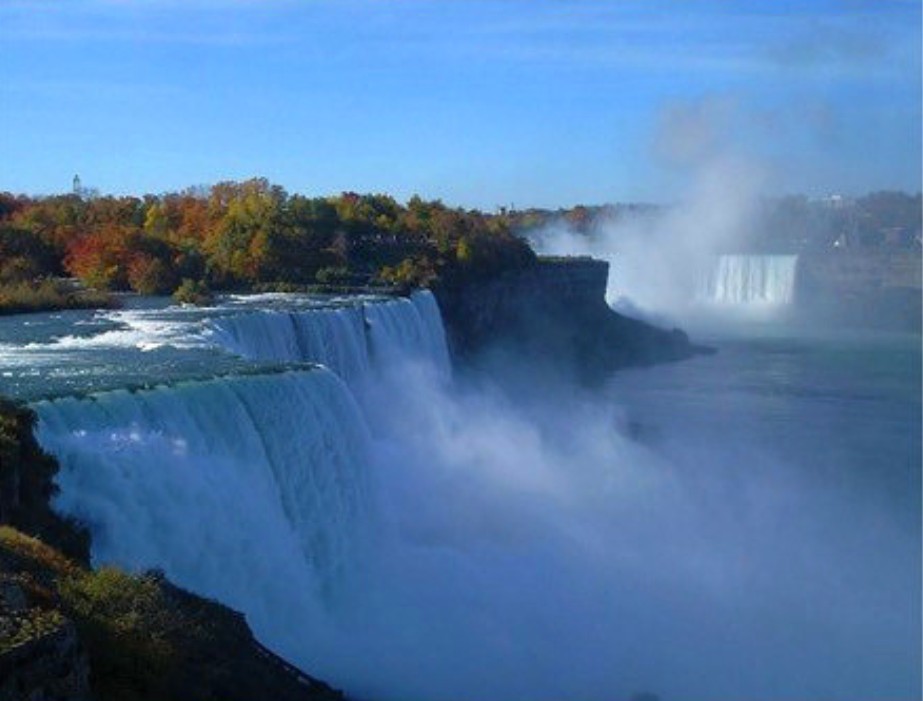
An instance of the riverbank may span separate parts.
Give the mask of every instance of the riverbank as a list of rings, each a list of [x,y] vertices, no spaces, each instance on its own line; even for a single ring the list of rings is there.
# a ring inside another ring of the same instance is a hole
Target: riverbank
[[[116,298],[106,292],[84,288],[68,280],[48,278],[37,281],[24,281],[0,285],[0,315],[5,315],[76,309],[113,309],[119,306]]]

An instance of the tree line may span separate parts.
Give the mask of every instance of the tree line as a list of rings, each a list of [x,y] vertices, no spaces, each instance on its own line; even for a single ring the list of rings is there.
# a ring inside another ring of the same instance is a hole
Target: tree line
[[[77,194],[31,197],[0,192],[0,286],[59,276],[73,276],[92,289],[168,295],[184,285],[206,286],[216,290],[281,289],[317,285],[368,285],[427,286],[438,280],[450,283],[469,276],[486,276],[532,263],[535,257],[528,244],[511,232],[509,217],[451,207],[415,196],[403,205],[388,195],[345,193],[330,197],[309,197],[289,192],[261,178],[221,184],[159,195],[87,197]]]

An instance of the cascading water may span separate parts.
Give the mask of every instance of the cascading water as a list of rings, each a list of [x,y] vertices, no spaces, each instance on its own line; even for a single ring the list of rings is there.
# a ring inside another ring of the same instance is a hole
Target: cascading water
[[[798,255],[721,255],[716,260],[713,267],[702,279],[698,296],[703,301],[731,305],[788,305],[794,300],[794,295]]]
[[[369,358],[362,306],[351,306],[338,309],[325,309],[301,311],[255,311],[219,319],[212,322],[213,340],[228,350],[246,358],[279,361],[308,361],[323,364],[344,379],[359,377],[369,370]]]
[[[410,359],[422,359],[443,376],[450,374],[450,364],[445,335],[438,307],[432,294],[427,292],[416,292],[408,299],[397,299],[389,303],[364,306],[365,314],[370,326],[372,351],[378,363],[392,364]]]
[[[278,361],[307,361],[324,364],[345,380],[351,383],[366,375],[373,366],[382,367],[389,362],[423,357],[443,374],[449,374],[449,360],[444,331],[435,298],[428,292],[416,292],[409,298],[399,298],[334,309],[291,311],[259,311],[217,319],[212,324],[214,341],[229,351],[250,359]]]
[[[115,390],[37,401],[38,439],[61,463],[57,509],[91,526],[94,561],[135,568],[160,568],[177,583],[244,611],[258,636],[291,659],[308,664],[304,634],[290,620],[317,625],[335,610],[344,593],[356,585],[368,539],[374,538],[375,497],[370,493],[371,436],[361,398],[371,379],[411,361],[432,369],[443,378],[449,374],[448,350],[438,308],[430,292],[419,292],[406,299],[368,300],[348,306],[291,311],[267,310],[220,315],[206,321],[206,334],[192,328],[189,336],[252,360],[319,363],[311,369],[249,369],[246,374],[169,384],[135,391]],[[322,640],[307,649],[322,649]]]
[[[270,564],[262,550],[269,544],[291,561],[308,563],[298,578],[306,589],[323,594],[333,588],[348,568],[366,521],[368,433],[361,413],[345,385],[327,369],[319,368],[178,384],[135,392],[122,391],[36,402],[39,441],[61,461],[59,509],[92,525],[94,560],[136,567],[161,567],[178,582],[249,611],[264,597],[252,597],[250,581],[271,586],[271,577],[260,578],[261,564]]]

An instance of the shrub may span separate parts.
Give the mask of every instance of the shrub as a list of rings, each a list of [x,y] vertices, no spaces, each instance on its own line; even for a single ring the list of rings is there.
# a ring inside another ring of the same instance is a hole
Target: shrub
[[[149,698],[151,691],[158,689],[175,661],[175,651],[167,639],[167,634],[181,625],[172,608],[166,600],[156,579],[149,575],[134,577],[112,567],[104,567],[94,572],[84,573],[60,581],[59,590],[64,610],[73,618],[81,638],[91,654],[93,686],[103,698]]]
[[[198,281],[186,278],[173,293],[173,297],[176,302],[183,304],[190,304],[200,306],[207,306],[213,302],[213,296],[207,285],[202,281]]]
[[[324,267],[317,271],[315,278],[318,283],[327,285],[348,284],[352,281],[352,276],[348,268],[344,266],[336,267]]]

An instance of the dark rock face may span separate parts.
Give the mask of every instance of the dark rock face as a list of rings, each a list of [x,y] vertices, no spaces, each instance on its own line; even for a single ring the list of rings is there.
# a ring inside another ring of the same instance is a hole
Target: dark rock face
[[[24,698],[33,701],[89,701],[91,697],[89,683],[89,668],[85,652],[80,644],[74,624],[55,610],[33,606],[20,583],[4,571],[0,571],[0,701],[19,701]]]
[[[58,469],[57,462],[40,448],[32,432],[37,416],[27,407],[0,398],[0,524],[8,524],[26,533],[36,536],[83,563],[89,562],[89,537],[87,532],[78,525],[55,514],[51,508],[50,501],[56,490],[53,479]]]
[[[7,527],[0,527],[0,701],[251,701],[258,698],[279,701],[337,701],[344,697],[337,691],[282,660],[255,640],[242,614],[174,586],[157,573],[130,575],[113,570],[90,571],[44,544]]]
[[[0,701],[91,701],[92,697],[89,685],[89,668],[86,656],[78,640],[77,633],[73,623],[65,619],[48,629],[36,632],[30,637],[0,651]],[[9,612],[1,612],[0,617],[5,623],[10,620]]]
[[[685,359],[703,350],[692,345],[685,333],[677,329],[667,331],[616,313],[605,302],[609,266],[608,262],[587,258],[542,259],[534,266],[456,288],[437,288],[435,292],[442,311],[452,352],[462,361],[475,361],[479,355],[500,347],[515,355],[544,362],[552,358],[566,366],[582,379],[592,380],[621,367]]]
[[[272,699],[276,701],[336,701],[344,699],[342,694],[283,660],[259,643],[253,636],[242,614],[217,603],[199,597],[177,587],[162,579],[159,585],[169,606],[181,614],[184,626],[172,632],[169,639],[177,650],[181,664],[174,668],[168,691],[169,698],[203,701],[218,699],[226,701],[251,701],[255,699]]]

